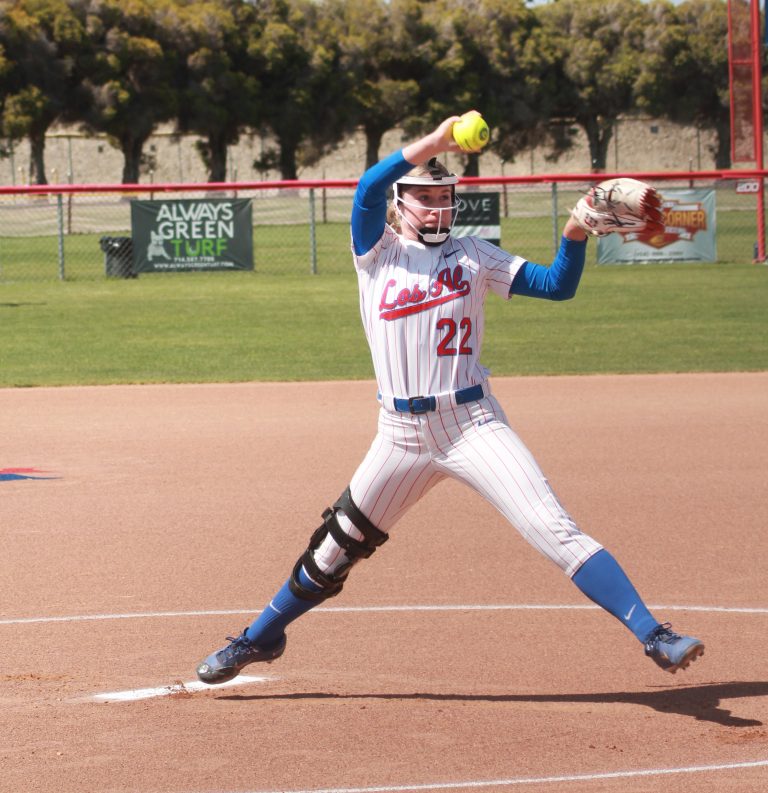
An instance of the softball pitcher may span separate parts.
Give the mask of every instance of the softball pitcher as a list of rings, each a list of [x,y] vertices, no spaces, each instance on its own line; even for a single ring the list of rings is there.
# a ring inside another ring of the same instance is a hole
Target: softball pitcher
[[[487,371],[480,362],[484,328],[484,302],[490,291],[505,299],[518,295],[563,301],[574,296],[584,267],[587,235],[631,228],[632,232],[659,222],[658,197],[650,187],[627,179],[601,185],[580,201],[565,226],[560,246],[551,266],[537,265],[476,237],[450,236],[457,212],[456,178],[435,157],[460,150],[451,133],[458,116],[446,119],[436,130],[377,163],[362,176],[356,190],[351,217],[352,251],[359,284],[361,317],[374,364],[380,406],[377,435],[343,495],[328,509],[284,585],[252,625],[197,666],[198,678],[211,685],[233,679],[247,664],[277,659],[286,647],[286,625],[341,590],[352,567],[381,547],[400,518],[428,491],[446,477],[457,478],[488,500],[530,544],[560,567],[586,596],[624,623],[660,667],[673,673],[704,653],[702,641],[672,632],[670,624],[657,622],[611,553],[580,530],[561,504],[535,460],[513,429],[491,390]],[[394,184],[393,198],[388,217],[387,192]]]

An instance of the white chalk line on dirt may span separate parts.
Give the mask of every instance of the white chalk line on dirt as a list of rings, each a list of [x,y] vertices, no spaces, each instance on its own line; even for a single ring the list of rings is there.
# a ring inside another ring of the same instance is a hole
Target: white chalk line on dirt
[[[91,695],[77,701],[116,702],[127,702],[167,696],[180,695],[206,690],[213,690],[211,686],[199,681],[185,682],[180,681],[169,685],[151,688],[146,688],[100,693]],[[216,685],[215,689],[245,685],[264,682],[271,679],[263,676],[256,676],[240,675],[235,679]]]
[[[722,764],[689,766],[670,768],[643,769],[597,773],[542,777],[522,777],[503,779],[415,784],[411,785],[377,786],[350,788],[335,788],[296,790],[287,790],[283,788],[279,791],[250,791],[250,793],[406,793],[410,791],[464,790],[469,789],[492,788],[546,784],[560,784],[574,782],[637,778],[714,772],[758,768],[768,766],[768,760],[752,761]]]
[[[598,606],[590,604],[581,605],[563,604],[499,604],[423,605],[339,607],[319,607],[308,613],[316,614],[331,613],[435,612],[466,611],[521,611],[600,610]],[[45,623],[62,623],[113,620],[219,616],[238,615],[258,615],[262,609],[237,609],[235,610],[215,610],[115,613],[84,615],[54,616],[46,616],[0,619],[0,626]],[[657,611],[685,611],[709,613],[746,614],[759,615],[768,614],[768,607],[738,607],[675,605],[650,605],[649,609]]]

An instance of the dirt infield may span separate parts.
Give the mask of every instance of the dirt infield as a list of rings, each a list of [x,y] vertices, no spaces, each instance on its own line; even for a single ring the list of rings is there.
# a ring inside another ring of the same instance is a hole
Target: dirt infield
[[[674,677],[656,669],[622,625],[598,610],[476,495],[450,482],[439,485],[396,526],[390,543],[353,571],[344,593],[291,626],[287,653],[274,664],[248,668],[259,679],[229,688],[194,689],[196,662],[251,621],[288,574],[324,508],[342,492],[373,437],[377,407],[370,382],[0,390],[0,587],[0,729],[0,792],[103,793],[388,792],[450,790],[633,793],[666,787],[681,791],[739,793],[768,790],[768,598],[765,586],[768,551],[768,373],[749,374],[495,379],[494,392],[578,523],[617,556],[657,616],[706,641],[705,657]]]

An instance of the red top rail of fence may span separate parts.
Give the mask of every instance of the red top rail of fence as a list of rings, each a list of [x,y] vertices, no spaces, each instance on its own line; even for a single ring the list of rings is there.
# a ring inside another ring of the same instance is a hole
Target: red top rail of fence
[[[283,180],[244,182],[129,184],[63,184],[0,186],[0,195],[15,194],[68,194],[85,193],[210,192],[275,189],[293,189],[356,188],[358,179],[320,180]],[[459,184],[468,185],[504,185],[571,182],[579,183],[590,182],[598,183],[611,178],[630,177],[651,183],[663,181],[696,180],[726,180],[765,179],[768,175],[768,170],[745,169],[740,170],[684,171],[662,171],[602,173],[547,174],[534,175],[462,177]]]

